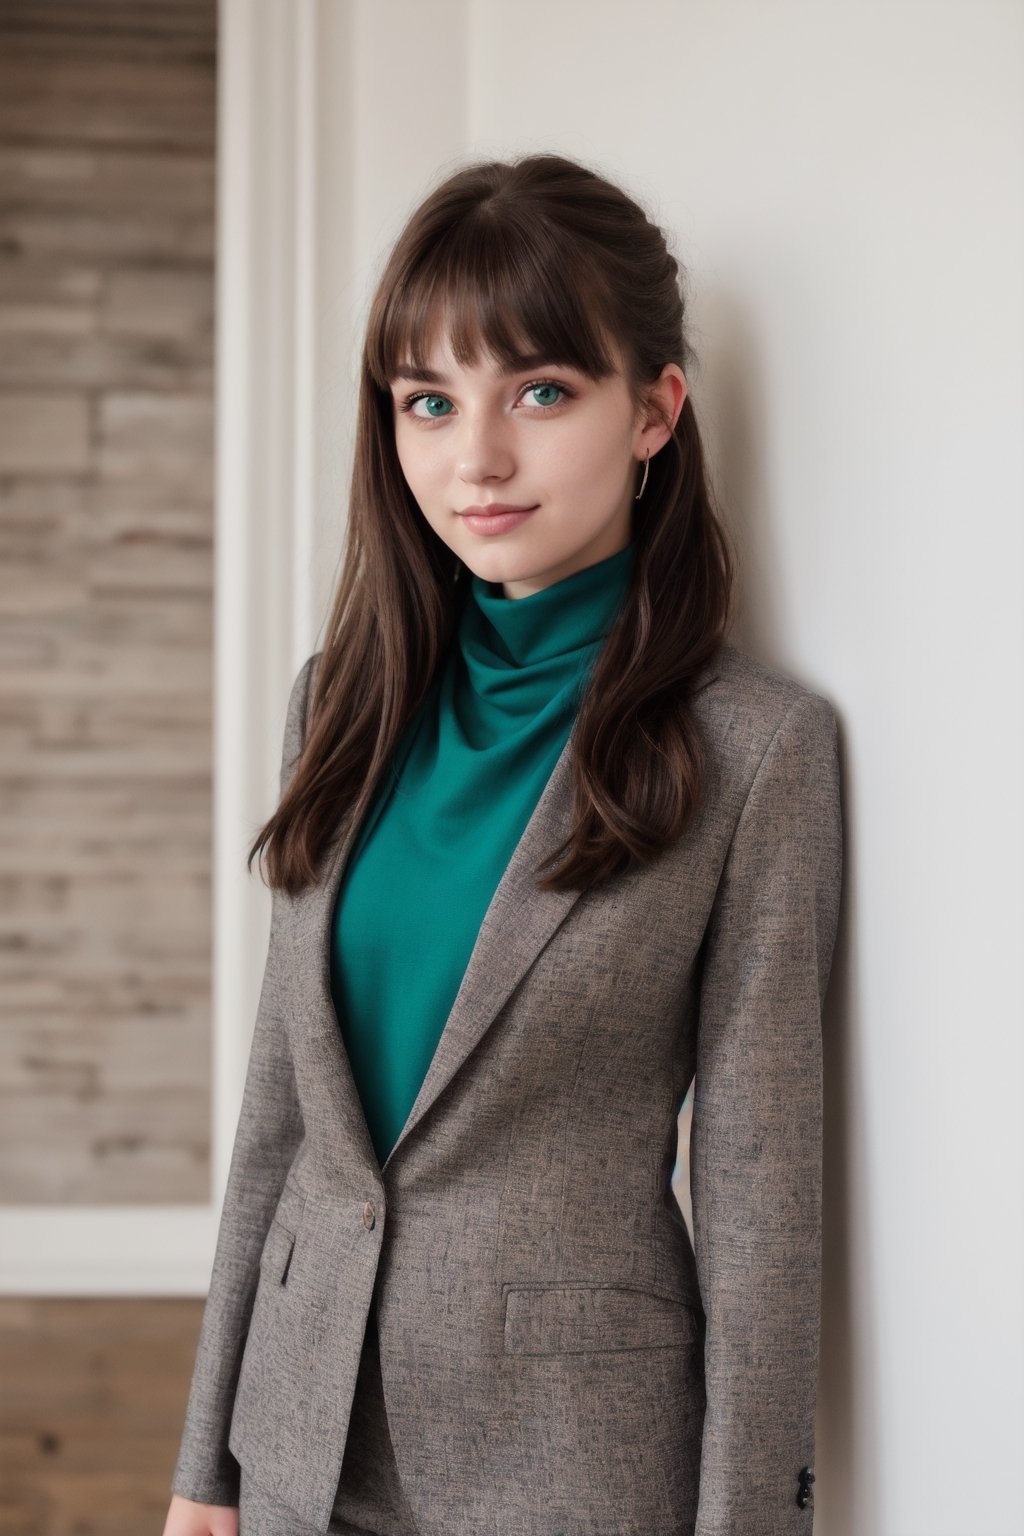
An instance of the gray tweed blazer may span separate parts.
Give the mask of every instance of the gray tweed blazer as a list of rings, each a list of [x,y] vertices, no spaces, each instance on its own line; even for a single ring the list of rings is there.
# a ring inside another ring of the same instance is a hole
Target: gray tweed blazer
[[[728,644],[705,673],[695,705],[708,749],[707,797],[692,829],[653,863],[586,893],[538,893],[531,872],[570,830],[570,736],[492,899],[434,1057],[397,1143],[379,1166],[342,1042],[329,987],[329,933],[333,903],[356,828],[341,825],[317,883],[295,899],[273,892],[270,940],[242,1104],[172,1491],[207,1503],[238,1504],[240,1465],[313,1532],[326,1533],[339,1479],[364,1328],[376,1283],[381,1367],[401,1483],[424,1536],[809,1536],[820,1310],[821,1016],[840,911],[842,840],[836,718],[828,700]],[[696,1075],[690,1147],[694,1243],[670,1186],[681,1100]],[[287,709],[281,788],[302,749],[315,654],[298,672]]]

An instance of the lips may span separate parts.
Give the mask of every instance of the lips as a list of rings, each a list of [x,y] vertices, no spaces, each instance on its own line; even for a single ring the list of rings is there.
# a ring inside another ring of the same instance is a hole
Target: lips
[[[535,510],[535,505],[523,505],[496,503],[485,505],[471,506],[462,510],[459,515],[464,516],[493,516],[508,513],[520,513]]]
[[[465,529],[478,536],[496,537],[512,532],[524,523],[538,507],[510,507],[506,504],[493,503],[481,509],[467,509],[461,515]]]

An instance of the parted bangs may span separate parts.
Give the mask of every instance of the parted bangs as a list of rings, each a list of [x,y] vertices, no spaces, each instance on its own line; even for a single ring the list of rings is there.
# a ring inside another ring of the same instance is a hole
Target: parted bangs
[[[535,216],[528,231],[521,227],[507,204],[502,215],[485,205],[473,208],[417,249],[399,252],[368,328],[365,353],[368,369],[378,388],[386,392],[401,365],[427,369],[433,345],[447,342],[459,366],[472,368],[486,355],[503,371],[518,371],[545,362],[574,367],[596,380],[611,376],[618,367],[609,340],[615,329],[610,293],[599,269],[565,231]]]

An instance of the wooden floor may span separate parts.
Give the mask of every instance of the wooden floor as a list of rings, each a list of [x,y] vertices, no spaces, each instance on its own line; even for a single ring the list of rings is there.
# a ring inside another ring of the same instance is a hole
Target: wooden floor
[[[160,1536],[166,1515],[203,1305],[194,1299],[0,1299],[0,1536]]]

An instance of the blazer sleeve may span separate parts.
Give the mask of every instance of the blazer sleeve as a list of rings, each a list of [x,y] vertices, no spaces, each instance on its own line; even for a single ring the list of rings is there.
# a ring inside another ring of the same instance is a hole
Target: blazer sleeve
[[[182,1437],[170,1491],[205,1504],[238,1506],[240,1469],[228,1446],[228,1437],[241,1361],[257,1285],[259,1256],[287,1174],[303,1136],[303,1126],[283,1014],[286,1000],[278,983],[275,966],[274,918],[222,1210],[209,1288],[201,1324]],[[283,794],[303,744],[310,673],[315,656],[307,659],[292,685],[287,710],[280,781]]]
[[[761,759],[731,842],[706,934],[701,983],[691,1154],[695,1258],[707,1324],[704,1344],[706,1400],[696,1536],[811,1536],[814,1504],[798,1502],[802,1471],[813,1472],[820,1315],[822,1083],[821,1010],[830,974],[840,903],[842,843],[837,727],[830,703],[806,691],[790,707]]]

